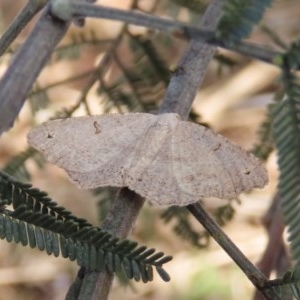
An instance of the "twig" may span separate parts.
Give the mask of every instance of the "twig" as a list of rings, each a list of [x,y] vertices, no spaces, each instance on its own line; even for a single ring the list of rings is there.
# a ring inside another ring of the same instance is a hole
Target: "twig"
[[[121,238],[125,238],[129,235],[144,204],[145,200],[135,193],[127,188],[121,189],[110,210],[103,224],[103,228],[113,234]],[[100,273],[91,272],[84,278],[80,294],[78,300],[86,300],[90,299],[94,300],[103,299],[107,299],[112,281],[114,275],[107,270]]]
[[[85,86],[81,92],[81,94],[78,100],[77,99],[77,103],[84,103],[86,110],[87,113],[90,114],[90,111],[88,107],[87,98],[88,93],[92,87],[97,81],[98,79],[102,80],[102,74],[106,73],[108,68],[109,68],[111,58],[113,54],[113,50],[112,49],[116,48],[120,42],[121,42],[124,31],[127,26],[125,25],[116,38],[112,42],[110,47],[111,51],[109,50],[107,51],[102,59],[91,74],[90,78]]]
[[[207,30],[192,26],[186,23],[176,21],[144,13],[118,9],[108,7],[99,5],[94,5],[77,1],[79,0],[52,0],[52,5],[51,7],[53,15],[64,20],[69,20],[73,17],[78,16],[109,19],[122,21],[131,24],[173,33],[182,38],[187,38],[201,41],[211,45],[217,46],[243,54],[253,58],[258,59],[271,64],[274,64],[276,56],[283,54],[277,51],[268,49],[252,43],[243,42],[239,44],[233,44],[222,41],[215,36],[215,32],[212,30]]]
[[[73,16],[79,23],[83,16],[108,18],[125,21],[129,23],[172,32],[214,45],[219,45],[268,62],[273,63],[275,57],[281,53],[269,50],[256,45],[243,43],[236,45],[227,45],[215,38],[214,31],[202,30],[184,23],[177,22],[154,16],[130,11],[120,10],[110,8],[72,0],[53,0],[50,4],[21,49],[19,51],[12,64],[3,77],[0,83],[0,104],[3,108],[0,113],[0,118],[2,121],[0,125],[0,135],[11,127],[22,106],[35,79],[49,58],[54,48],[64,35]],[[47,32],[46,36],[50,39],[45,41],[45,32]],[[38,57],[33,53],[39,53]],[[13,88],[11,82],[15,82]],[[49,14],[50,10],[53,18]],[[18,88],[14,88],[17,83]]]
[[[174,74],[171,79],[170,83],[163,101],[160,112],[162,113],[167,112],[174,112],[179,114],[183,120],[187,119],[197,92],[205,76],[208,65],[215,53],[216,47],[208,45],[202,41],[192,40],[188,48],[181,59]],[[223,0],[219,0],[217,1],[212,1],[203,18],[202,25],[204,29],[213,30],[215,29],[222,13],[222,7],[225,1]]]
[[[287,262],[287,260],[283,238],[284,229],[285,229],[282,211],[281,204],[281,198],[279,194],[276,194],[270,207],[266,215],[263,219],[264,224],[268,233],[269,241],[264,253],[260,261],[257,265],[260,270],[266,275],[264,276],[270,277],[272,270],[277,271],[284,254]],[[253,300],[262,300],[261,295],[256,290]],[[284,275],[277,272],[277,275]]]
[[[29,0],[22,10],[21,11],[16,17],[11,24],[6,30],[0,39],[0,57],[4,53],[9,46],[24,28],[32,19],[36,14],[39,11],[45,6],[48,1],[49,0]]]
[[[234,261],[247,276],[257,289],[263,294],[266,299],[273,300],[280,300],[280,299],[273,290],[269,281],[262,272],[251,263],[248,259],[237,247],[214,221],[209,215],[200,203],[187,206],[187,208],[192,214],[203,226],[210,234],[214,239],[226,252]]]
[[[135,193],[127,188],[121,189],[110,210],[103,224],[103,228],[113,234],[121,238],[126,238],[130,233],[135,222],[143,205],[145,200]],[[107,299],[113,278],[113,274],[106,270],[100,273],[96,272],[89,272],[83,268],[81,268],[75,281],[70,288],[66,297],[66,300],[90,300]]]
[[[49,90],[58,86],[66,85],[67,84],[74,81],[85,78],[95,73],[95,68],[93,68],[85,72],[77,74],[74,74],[74,76],[69,77],[56,82],[54,82],[44,86],[39,86],[39,88],[37,89],[35,89],[29,93],[28,97],[31,97],[43,91],[44,92],[45,90],[45,92]]]
[[[38,75],[49,59],[56,46],[65,34],[69,26],[69,22],[64,22],[58,19],[53,19],[46,9],[23,45],[18,51],[14,58],[12,63],[0,81],[0,121],[0,135],[5,131],[12,127],[16,117],[17,117]]]
[[[263,256],[260,261],[257,265],[264,274],[269,277],[274,269],[275,270],[278,263],[278,259],[281,253],[281,247],[284,246],[283,235],[285,228],[282,211],[281,202],[281,198],[279,194],[276,194],[269,210],[264,218],[263,222],[266,228],[269,237],[269,241],[267,247]]]

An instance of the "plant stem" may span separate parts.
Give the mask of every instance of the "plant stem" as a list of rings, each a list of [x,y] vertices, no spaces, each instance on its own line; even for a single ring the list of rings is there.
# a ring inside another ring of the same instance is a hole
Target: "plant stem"
[[[201,85],[207,70],[208,66],[216,51],[216,47],[207,44],[200,40],[192,40],[189,46],[183,55],[171,79],[159,113],[171,112],[178,113],[184,121],[187,119],[197,92]],[[219,0],[217,1],[212,1],[206,11],[202,21],[202,27],[206,30],[215,30],[222,12],[222,7],[225,1],[223,0]]]
[[[263,223],[266,228],[268,235],[268,244],[260,260],[257,264],[258,268],[268,277],[270,276],[272,271],[276,269],[277,276],[282,276],[290,267],[289,260],[286,249],[283,236],[285,227],[284,222],[281,204],[282,200],[281,196],[277,193],[274,197],[271,205],[265,216],[263,218]],[[252,300],[262,300],[262,296],[257,290]],[[273,281],[271,286],[275,287],[274,286]]]
[[[211,45],[218,46],[260,60],[274,65],[275,57],[283,53],[276,51],[267,49],[256,44],[243,42],[237,44],[227,43],[216,38],[214,30],[208,30],[189,25],[189,24],[143,13],[126,10],[117,9],[99,5],[95,5],[83,2],[68,0],[68,5],[62,0],[53,0],[53,5],[52,12],[55,16],[67,19],[78,16],[109,19],[122,21],[131,24],[173,33],[182,38],[188,38],[201,41]],[[65,10],[65,13],[62,17],[61,10]],[[56,3],[64,3],[60,5]]]
[[[14,122],[20,111],[37,77],[44,66],[51,56],[56,46],[65,34],[69,26],[69,22],[64,22],[57,19],[53,19],[46,9],[25,42],[15,55],[12,63],[6,71],[0,82],[0,121],[0,135],[5,131],[12,127]]]
[[[6,30],[0,39],[0,56],[2,56],[5,51],[18,35],[24,28],[32,19],[36,14],[39,11],[45,6],[48,1],[49,0],[29,0],[22,10],[21,11],[16,17],[11,24]]]
[[[280,300],[271,287],[268,280],[262,272],[251,263],[248,259],[237,247],[214,221],[206,211],[203,206],[199,203],[191,205],[188,205],[187,208],[191,213],[203,226],[210,234],[215,240],[226,252],[234,261],[247,276],[253,284],[267,299],[272,300]]]
[[[108,231],[112,234],[122,238],[126,238],[130,234],[145,201],[142,197],[127,188],[121,189],[110,210],[103,224],[103,229]],[[113,274],[106,270],[100,273],[92,272],[84,279],[82,288],[78,299],[83,300],[92,299],[90,300],[107,299],[113,278]]]

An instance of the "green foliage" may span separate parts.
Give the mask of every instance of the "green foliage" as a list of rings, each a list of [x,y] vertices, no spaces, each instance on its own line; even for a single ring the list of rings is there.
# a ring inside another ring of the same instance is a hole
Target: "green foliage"
[[[28,149],[24,151],[18,155],[13,157],[12,158],[5,166],[2,171],[7,174],[13,176],[17,179],[21,181],[29,181],[30,179],[30,174],[27,169],[25,165],[25,162],[30,158],[34,157],[35,161],[39,164],[41,165],[42,164],[42,160],[39,153],[34,149],[32,148],[28,148]]]
[[[300,204],[299,200],[300,194],[300,109],[300,87],[299,80],[291,70],[300,63],[299,45],[295,43],[288,52],[279,59],[282,69],[282,81],[285,87],[285,91],[286,95],[283,101],[276,104],[272,107],[271,113],[273,125],[274,139],[277,147],[278,155],[278,162],[280,171],[279,186],[279,192],[283,200],[282,205],[285,222],[288,226],[289,236],[289,240],[291,243],[291,250],[293,257],[298,265],[300,262],[300,238],[299,234],[300,228],[299,218],[300,214]]]
[[[212,266],[205,266],[205,268],[194,275],[189,285],[188,293],[182,299],[190,300],[209,299],[218,299],[227,300],[232,299],[232,297],[229,284],[225,282],[224,277]]]
[[[253,27],[259,23],[264,14],[267,7],[272,4],[273,0],[227,0],[224,5],[222,18],[220,20],[218,24],[216,36],[226,43],[236,43],[245,38],[249,36],[252,31]]]
[[[282,278],[275,279],[270,281],[272,288],[276,293],[281,300],[287,300],[294,299],[299,300],[300,298],[300,284],[299,277],[300,279],[299,269],[300,271],[299,266],[297,266],[291,271],[286,272]]]
[[[113,48],[109,56],[111,63],[117,66],[121,73],[115,80],[107,84],[104,79],[104,75],[98,73],[99,83],[98,93],[105,96],[105,100],[104,104],[106,114],[112,109],[118,108],[119,112],[130,111],[140,111],[147,112],[156,111],[158,102],[163,96],[170,77],[170,72],[165,59],[161,55],[157,49],[156,43],[166,47],[171,47],[165,41],[166,37],[158,35],[153,38],[150,32],[142,37],[138,35],[132,35],[129,31],[125,30],[122,37],[127,44],[132,54],[132,68],[125,65],[121,58],[121,56],[116,49]]]
[[[136,36],[130,35],[131,39],[131,43],[135,43],[135,45],[131,48],[140,48],[141,51],[143,51],[145,58],[148,60],[149,68],[153,69],[153,71],[160,81],[164,83],[166,87],[167,86],[169,82],[171,73],[166,63],[165,59],[163,59],[157,50],[155,45],[155,41],[152,40],[148,37],[140,36]],[[158,41],[163,38],[165,37],[158,37]]]
[[[272,110],[274,104],[272,104],[268,106],[268,110],[266,115],[265,120],[261,125],[258,134],[259,140],[253,148],[251,152],[257,157],[263,161],[266,161],[274,149],[275,146],[274,143],[272,131],[272,119],[270,115],[270,110]]]
[[[192,12],[197,13],[203,13],[205,10],[207,6],[208,1],[198,0],[171,0],[172,2],[177,4],[178,5],[182,7],[185,7],[191,10]]]
[[[276,63],[282,68],[284,73],[282,79],[285,84],[287,89],[293,87],[293,78],[292,74],[289,70],[296,70],[299,68],[300,64],[300,57],[299,53],[300,45],[300,40],[296,40],[298,41],[293,42],[290,48],[286,54],[278,56],[275,60]]]
[[[173,226],[173,231],[180,237],[188,242],[192,245],[199,248],[203,248],[207,246],[209,242],[210,237],[206,230],[195,230],[193,227],[188,210],[177,206],[173,206],[168,208],[162,213],[161,217],[165,223],[175,223]],[[218,207],[214,212],[214,216],[217,223],[221,226],[223,226],[231,220],[234,216],[235,210],[231,203]]]
[[[109,40],[98,38],[93,30],[88,33],[82,33],[70,36],[70,40],[72,40],[66,45],[58,46],[54,53],[54,58],[53,60],[54,62],[66,59],[72,60],[77,59],[80,57],[81,52],[81,48],[86,45],[104,45],[112,42],[112,40],[108,39]]]
[[[223,226],[231,220],[232,220],[235,214],[235,210],[231,203],[227,203],[229,204],[223,205],[217,208],[214,214],[217,222],[220,226]]]
[[[190,243],[194,246],[202,248],[207,246],[209,239],[209,234],[205,231],[199,232],[193,229],[189,216],[189,214],[187,210],[183,208],[175,206],[172,206],[164,211],[161,216],[165,223],[169,223],[175,220],[175,224],[173,227],[174,232],[179,236]]]
[[[164,281],[171,279],[162,266],[173,258],[166,256],[161,252],[155,252],[155,249],[149,249],[144,246],[140,246],[135,242],[127,240],[121,240],[113,236],[100,228],[93,226],[83,219],[78,218],[64,208],[59,206],[43,192],[29,185],[15,181],[4,173],[0,173],[0,238],[5,239],[9,242],[21,243],[24,246],[28,245],[33,248],[37,248],[42,251],[46,251],[48,255],[60,256],[71,259],[71,261],[76,260],[79,266],[83,266],[90,270],[101,271],[106,267],[112,272],[119,272],[123,270],[129,279],[141,280],[145,282],[151,281],[153,277],[153,266]],[[13,210],[9,210],[5,207],[12,204]]]
[[[119,190],[119,188],[113,187],[101,187],[96,189],[95,190],[94,188],[93,193],[98,201],[98,211],[99,219],[101,223],[104,221],[106,216],[112,205],[113,201],[117,196],[117,194]]]

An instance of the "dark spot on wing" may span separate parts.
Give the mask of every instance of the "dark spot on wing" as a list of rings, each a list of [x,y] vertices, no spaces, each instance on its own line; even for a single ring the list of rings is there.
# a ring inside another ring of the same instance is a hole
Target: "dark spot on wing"
[[[93,125],[94,125],[95,130],[95,134],[97,134],[101,133],[101,127],[97,121],[94,121]]]
[[[248,171],[247,171],[243,174],[248,175],[252,172]]]
[[[219,144],[215,146],[213,150],[214,151],[218,151],[216,150],[220,149],[221,145],[221,143],[217,143]]]
[[[184,178],[186,182],[190,182],[195,180],[195,177],[192,175],[188,175]]]
[[[49,132],[47,136],[48,140],[49,139],[53,138],[53,134],[52,136]]]

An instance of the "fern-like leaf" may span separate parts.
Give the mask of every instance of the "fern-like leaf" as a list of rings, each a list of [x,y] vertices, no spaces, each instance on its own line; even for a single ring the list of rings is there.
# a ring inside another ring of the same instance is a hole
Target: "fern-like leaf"
[[[43,192],[33,187],[29,184],[20,183],[14,180],[4,173],[0,172],[0,238],[5,239],[9,242],[15,242],[45,251],[50,255],[58,256],[61,255],[65,258],[69,258],[71,261],[76,260],[79,266],[83,266],[94,271],[101,271],[105,266],[112,272],[119,272],[123,270],[129,277],[146,282],[152,280],[153,276],[153,268],[155,268],[163,280],[169,280],[169,276],[162,266],[173,258],[169,257],[160,252],[156,253],[155,249],[149,249],[144,246],[140,246],[135,242],[127,240],[121,240],[113,236],[100,228],[93,226],[83,219],[78,218],[64,208],[59,206]],[[8,204],[12,204],[13,211],[6,209]]]
[[[25,163],[28,159],[33,158],[36,163],[40,166],[43,164],[44,160],[41,156],[36,150],[32,148],[28,148],[28,149],[24,151],[18,155],[11,158],[7,163],[3,169],[4,173],[12,176],[18,180],[23,181],[29,181],[30,179],[30,175],[26,168]]]
[[[295,43],[287,54],[283,55],[281,59],[283,71],[282,80],[286,89],[286,98],[282,101],[273,106],[271,113],[273,124],[274,139],[276,143],[278,154],[278,162],[280,171],[279,186],[279,191],[283,200],[282,204],[284,217],[285,221],[288,226],[289,236],[289,240],[291,243],[291,252],[297,264],[300,264],[300,238],[299,234],[300,230],[299,218],[300,214],[300,130],[300,86],[298,78],[289,70],[300,63],[299,46]]]
[[[86,45],[98,45],[111,43],[114,41],[111,39],[101,39],[97,37],[96,33],[92,30],[89,32],[82,32],[79,34],[74,35],[70,36],[71,41],[70,42],[70,43],[66,45],[62,45],[56,48],[54,52],[54,61],[59,61],[65,59],[73,60],[74,59],[78,59],[80,56],[81,52],[81,48]]]
[[[155,73],[162,82],[167,86],[169,82],[171,73],[165,61],[158,52],[155,46],[153,41],[147,37],[143,36],[132,36],[131,34],[131,38],[134,38],[136,42],[147,57],[150,63],[149,67],[153,68]]]
[[[271,153],[274,149],[275,146],[274,143],[272,131],[272,119],[270,115],[270,111],[272,110],[274,104],[272,104],[268,106],[267,114],[266,115],[265,120],[261,125],[258,133],[259,139],[259,140],[254,146],[251,152],[257,157],[262,160],[266,161]]]
[[[227,0],[224,5],[223,14],[218,24],[216,36],[225,42],[234,43],[238,42],[243,39],[249,36],[252,31],[253,27],[259,23],[264,14],[266,9],[272,4],[273,0]]]
[[[278,295],[279,299],[286,300],[294,299],[299,300],[300,298],[300,285],[299,266],[296,266],[293,271],[289,271],[281,278],[276,279],[270,281],[270,285],[271,285],[274,292]]]
[[[31,109],[33,115],[38,111],[45,108],[49,105],[50,101],[50,100],[47,94],[47,89],[43,88],[40,87],[38,83],[35,83],[35,84],[32,91],[29,95],[29,102]]]
[[[214,213],[217,223],[221,226],[223,226],[231,220],[232,220],[235,214],[235,210],[231,203],[228,203],[228,204],[221,206],[216,209]]]
[[[174,232],[178,235],[185,240],[189,242],[194,246],[202,248],[207,246],[209,240],[209,236],[206,231],[198,232],[193,229],[189,219],[188,211],[182,208],[178,207],[170,207],[163,212],[162,216],[163,220],[167,223],[171,222],[171,220],[175,220],[175,224],[173,227]]]
[[[199,0],[171,0],[171,1],[179,6],[187,8],[193,12],[196,13],[204,13],[207,6],[207,1]]]

